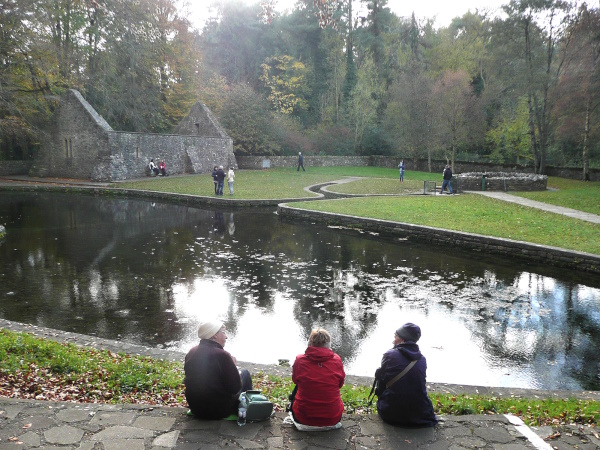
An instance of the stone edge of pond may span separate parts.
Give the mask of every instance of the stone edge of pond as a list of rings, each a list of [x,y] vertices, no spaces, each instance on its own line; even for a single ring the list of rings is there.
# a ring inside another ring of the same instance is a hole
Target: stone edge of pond
[[[284,199],[242,199],[231,197],[227,195],[217,197],[144,190],[118,188],[116,187],[58,185],[48,185],[32,184],[30,185],[0,185],[0,190],[4,191],[27,192],[45,192],[96,195],[100,195],[108,197],[122,197],[161,201],[195,207],[231,207],[235,208],[254,207],[275,207],[280,203],[320,200],[324,195]]]
[[[517,257],[525,261],[551,265],[600,275],[600,255],[597,255],[565,249],[526,242],[438,228],[428,226],[347,215],[296,208],[283,202],[278,205],[277,214],[283,219],[306,222],[313,222],[378,233],[387,236],[405,238],[412,238],[419,241],[436,245],[446,245],[450,244],[468,250],[483,251],[508,257]]]
[[[71,343],[78,346],[126,354],[143,356],[175,362],[183,362],[186,353],[180,351],[148,347],[115,340],[101,338],[72,332],[62,331],[45,327],[22,323],[0,318],[0,328],[12,331],[29,333],[37,337],[59,342]],[[600,391],[539,390],[533,389],[478,386],[428,382],[427,386],[429,393],[436,393],[458,395],[483,395],[510,398],[557,399],[578,398],[576,399],[600,401]],[[291,377],[291,368],[286,366],[272,365],[238,361],[238,365],[249,370],[252,374],[261,373],[286,377]],[[347,374],[345,382],[348,385],[371,386],[373,381],[372,377],[359,376]]]

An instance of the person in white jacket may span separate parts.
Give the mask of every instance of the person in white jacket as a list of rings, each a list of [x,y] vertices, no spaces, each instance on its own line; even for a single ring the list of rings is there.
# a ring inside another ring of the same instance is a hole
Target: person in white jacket
[[[230,195],[233,195],[234,191],[233,188],[235,175],[232,167],[230,167],[227,174],[227,180],[230,193]]]

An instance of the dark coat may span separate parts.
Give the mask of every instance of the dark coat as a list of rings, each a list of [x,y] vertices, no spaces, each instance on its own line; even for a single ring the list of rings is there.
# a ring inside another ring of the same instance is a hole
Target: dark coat
[[[446,180],[451,180],[452,178],[452,172],[451,168],[446,168],[443,172],[443,179]]]
[[[426,359],[421,353],[417,344],[412,342],[404,342],[387,351],[383,356],[381,366],[375,373],[379,383],[377,407],[379,415],[385,422],[396,425],[408,427],[429,427],[437,423],[432,404],[427,394],[426,385]],[[386,384],[404,369],[413,359],[418,361],[404,376],[387,389]]]
[[[344,411],[344,407],[339,390],[344,385],[345,375],[341,358],[329,348],[309,346],[303,354],[297,356],[293,365],[292,378],[298,389],[293,404],[292,409],[295,419],[304,425],[317,426],[333,426],[339,422]]]
[[[223,169],[218,169],[216,173],[216,179],[219,183],[223,183],[226,176],[226,175]]]
[[[184,365],[185,375],[185,395],[190,408],[194,415],[204,419],[221,419],[237,412],[239,395],[242,385],[239,372],[231,356],[219,343],[209,340],[202,339],[199,345],[192,348],[186,356]]]

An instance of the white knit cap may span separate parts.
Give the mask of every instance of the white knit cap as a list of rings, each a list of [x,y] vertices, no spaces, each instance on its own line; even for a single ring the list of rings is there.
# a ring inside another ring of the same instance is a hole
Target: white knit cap
[[[202,339],[209,339],[213,337],[220,330],[223,325],[222,321],[216,320],[211,320],[213,321],[208,321],[200,323],[198,330],[198,337]]]

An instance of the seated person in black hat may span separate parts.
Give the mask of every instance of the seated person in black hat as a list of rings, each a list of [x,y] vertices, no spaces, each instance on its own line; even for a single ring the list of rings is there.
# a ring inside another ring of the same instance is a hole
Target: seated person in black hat
[[[208,419],[221,419],[237,413],[240,393],[252,389],[252,382],[250,374],[246,369],[237,370],[235,358],[223,349],[227,338],[224,324],[219,321],[208,321],[200,324],[198,331],[200,343],[191,349],[186,356],[184,365],[185,375],[184,383],[186,399],[192,413],[199,418]]]
[[[437,422],[431,401],[427,395],[426,386],[426,359],[421,353],[416,343],[421,335],[421,330],[416,324],[406,323],[395,332],[393,343],[394,347],[384,353],[381,366],[376,372],[375,376],[378,382],[377,397],[377,412],[384,422],[395,425],[406,427],[427,427],[434,426]]]

